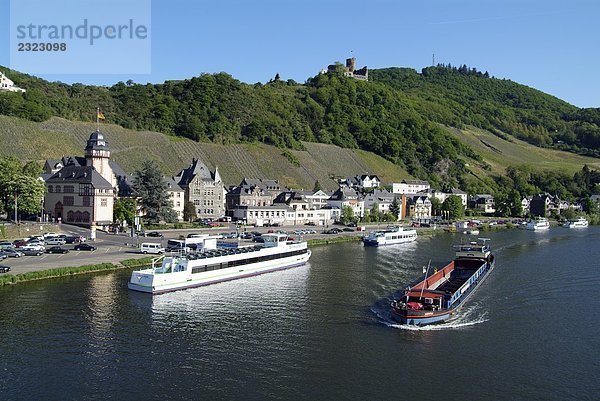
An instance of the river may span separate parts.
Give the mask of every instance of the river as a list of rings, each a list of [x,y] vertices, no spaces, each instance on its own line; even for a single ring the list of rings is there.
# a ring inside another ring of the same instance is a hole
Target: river
[[[98,400],[233,399],[256,400],[478,400],[597,400],[600,393],[600,296],[600,227],[577,230],[558,227],[545,232],[508,230],[486,233],[497,256],[497,267],[453,322],[419,329],[400,326],[390,321],[388,305],[394,293],[420,274],[423,265],[441,266],[453,257],[451,245],[459,241],[461,234],[444,234],[430,238],[419,238],[415,243],[379,248],[365,248],[358,242],[315,247],[309,265],[255,277],[152,297],[127,291],[128,270],[29,283],[0,289],[0,400]]]

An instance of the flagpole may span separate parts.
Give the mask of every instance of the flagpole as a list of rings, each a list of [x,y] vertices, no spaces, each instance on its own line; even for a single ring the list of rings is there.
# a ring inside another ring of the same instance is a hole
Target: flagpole
[[[99,132],[99,120],[100,110],[98,106],[97,109],[97,113],[96,118],[97,116],[96,120],[97,124],[97,132]]]

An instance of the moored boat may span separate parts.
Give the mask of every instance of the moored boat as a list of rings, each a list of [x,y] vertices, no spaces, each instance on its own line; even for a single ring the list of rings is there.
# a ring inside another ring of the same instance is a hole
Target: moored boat
[[[569,228],[586,228],[590,225],[589,224],[588,220],[583,217],[580,217],[574,220],[570,220],[566,223],[562,226],[564,227]]]
[[[473,242],[456,246],[455,259],[441,269],[430,274],[428,267],[424,277],[413,285],[404,290],[402,296],[391,303],[392,317],[401,324],[422,326],[446,321],[461,308],[494,268],[495,264],[495,258],[487,243],[487,239],[481,239],[477,242]]]
[[[362,239],[365,246],[378,246],[391,245],[415,241],[417,238],[417,233],[415,229],[405,229],[402,227],[393,227],[385,230],[375,231],[371,232]]]
[[[548,219],[543,217],[537,217],[536,219],[528,221],[526,227],[529,230],[536,230],[534,231],[542,230],[546,230],[550,228],[550,225]]]
[[[223,249],[215,247],[216,241],[212,238],[206,238],[200,252],[195,254],[191,253],[157,258],[153,263],[152,267],[132,272],[128,288],[135,291],[157,294],[200,286],[256,275],[293,267],[303,265],[309,260],[311,253],[305,241],[289,241],[286,234],[263,234],[264,243],[259,246],[249,246]]]

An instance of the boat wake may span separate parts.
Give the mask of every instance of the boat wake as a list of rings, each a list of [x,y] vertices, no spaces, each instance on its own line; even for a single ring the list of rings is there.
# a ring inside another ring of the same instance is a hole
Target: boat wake
[[[402,324],[393,321],[389,313],[373,308],[371,310],[376,316],[379,322],[384,325],[391,328],[410,331],[437,331],[444,330],[461,329],[487,322],[489,320],[486,312],[481,312],[481,309],[477,307],[469,307],[461,310],[456,317],[444,323],[421,326]]]

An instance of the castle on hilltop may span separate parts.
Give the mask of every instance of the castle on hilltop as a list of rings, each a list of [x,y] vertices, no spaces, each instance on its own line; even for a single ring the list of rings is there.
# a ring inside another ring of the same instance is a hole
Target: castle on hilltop
[[[368,69],[366,65],[360,69],[356,69],[356,60],[355,56],[350,58],[346,59],[346,64],[344,68],[344,76],[350,77],[356,79],[364,81],[368,81]],[[335,71],[340,66],[337,64],[333,64],[328,66],[326,70],[324,68],[320,73],[330,73]]]

